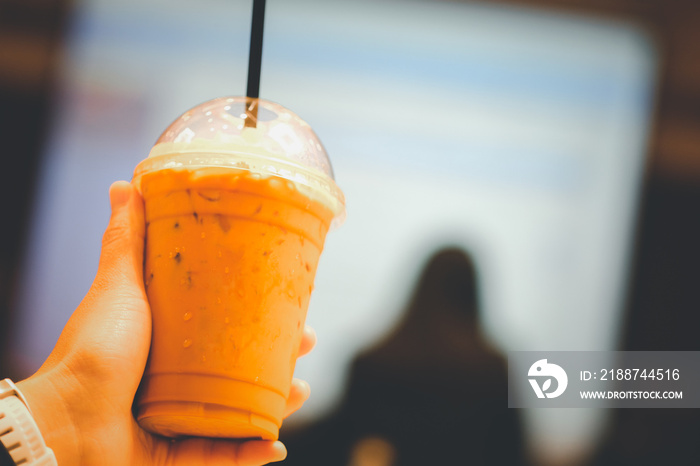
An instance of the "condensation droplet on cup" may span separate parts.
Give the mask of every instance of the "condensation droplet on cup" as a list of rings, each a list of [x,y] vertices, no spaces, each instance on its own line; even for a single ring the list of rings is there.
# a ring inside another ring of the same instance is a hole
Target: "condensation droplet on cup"
[[[292,290],[291,288],[287,290],[287,295],[291,298],[295,297],[295,293],[293,289]]]
[[[217,297],[217,304],[221,304],[222,302],[222,301],[220,297]]]
[[[201,238],[204,239],[206,238],[206,233],[204,232],[201,233]]]
[[[192,344],[192,340],[188,338],[183,341],[183,347],[185,348],[189,348]]]
[[[206,356],[204,355],[201,356],[201,361],[202,363],[206,362]]]
[[[256,376],[255,381],[256,382],[260,381],[259,380],[259,376]]]
[[[224,322],[225,324],[229,324],[230,323],[230,319],[229,317],[225,317]]]
[[[227,267],[225,267],[224,271],[227,275],[230,271],[228,265]]]
[[[186,312],[185,312],[183,316],[183,320],[188,321],[192,318],[192,313],[188,311]]]

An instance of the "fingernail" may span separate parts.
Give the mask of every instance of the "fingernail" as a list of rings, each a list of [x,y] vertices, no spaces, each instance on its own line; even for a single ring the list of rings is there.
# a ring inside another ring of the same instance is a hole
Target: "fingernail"
[[[277,454],[277,458],[280,458],[276,461],[280,461],[286,458],[287,454],[287,450],[283,443],[279,441],[275,441],[273,444],[274,449]]]
[[[130,198],[131,192],[131,188],[129,183],[125,181],[117,181],[111,185],[109,190],[111,209],[114,210],[119,207],[126,204]]]

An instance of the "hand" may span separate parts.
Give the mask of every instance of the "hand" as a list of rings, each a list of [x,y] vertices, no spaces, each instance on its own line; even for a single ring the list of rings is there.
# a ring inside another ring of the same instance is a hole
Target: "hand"
[[[85,464],[90,465],[221,465],[254,466],[282,460],[286,457],[286,448],[280,442],[264,441],[243,441],[195,438],[172,440],[152,435],[139,427],[132,414],[132,405],[148,357],[151,333],[151,315],[143,283],[144,211],[142,199],[133,186],[126,182],[116,182],[110,187],[111,218],[104,236],[97,275],[89,291],[66,325],[52,353],[36,374],[17,385],[26,397],[47,445],[54,450],[59,465]],[[295,378],[287,405],[286,416],[298,409],[309,396],[309,385]],[[300,356],[309,352],[315,343],[315,334],[307,326],[301,343]]]

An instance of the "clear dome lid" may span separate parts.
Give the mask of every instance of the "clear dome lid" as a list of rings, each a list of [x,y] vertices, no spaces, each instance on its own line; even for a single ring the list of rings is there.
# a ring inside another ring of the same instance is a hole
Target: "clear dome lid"
[[[185,112],[166,129],[157,141],[147,158],[136,167],[134,178],[138,179],[141,174],[161,169],[193,167],[229,167],[248,170],[267,176],[277,176],[292,181],[301,192],[327,206],[334,214],[334,225],[339,225],[345,218],[345,202],[343,193],[335,183],[331,164],[323,145],[309,125],[294,113],[278,104],[261,99],[252,99],[244,97],[221,97],[201,104]]]

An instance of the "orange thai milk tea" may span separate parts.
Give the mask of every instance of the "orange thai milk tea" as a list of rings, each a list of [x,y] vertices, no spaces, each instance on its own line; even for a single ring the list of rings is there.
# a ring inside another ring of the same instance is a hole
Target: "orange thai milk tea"
[[[149,359],[139,392],[137,417],[142,428],[169,437],[188,436],[277,439],[289,392],[319,259],[330,224],[344,213],[342,194],[322,166],[330,166],[325,152],[308,125],[282,106],[261,100],[257,127],[249,128],[242,124],[245,114],[240,98],[222,98],[202,104],[184,115],[167,129],[146,160],[137,167],[134,180],[145,199],[146,231],[144,279],[153,319],[152,343]],[[309,161],[310,155],[324,158],[320,163]]]

